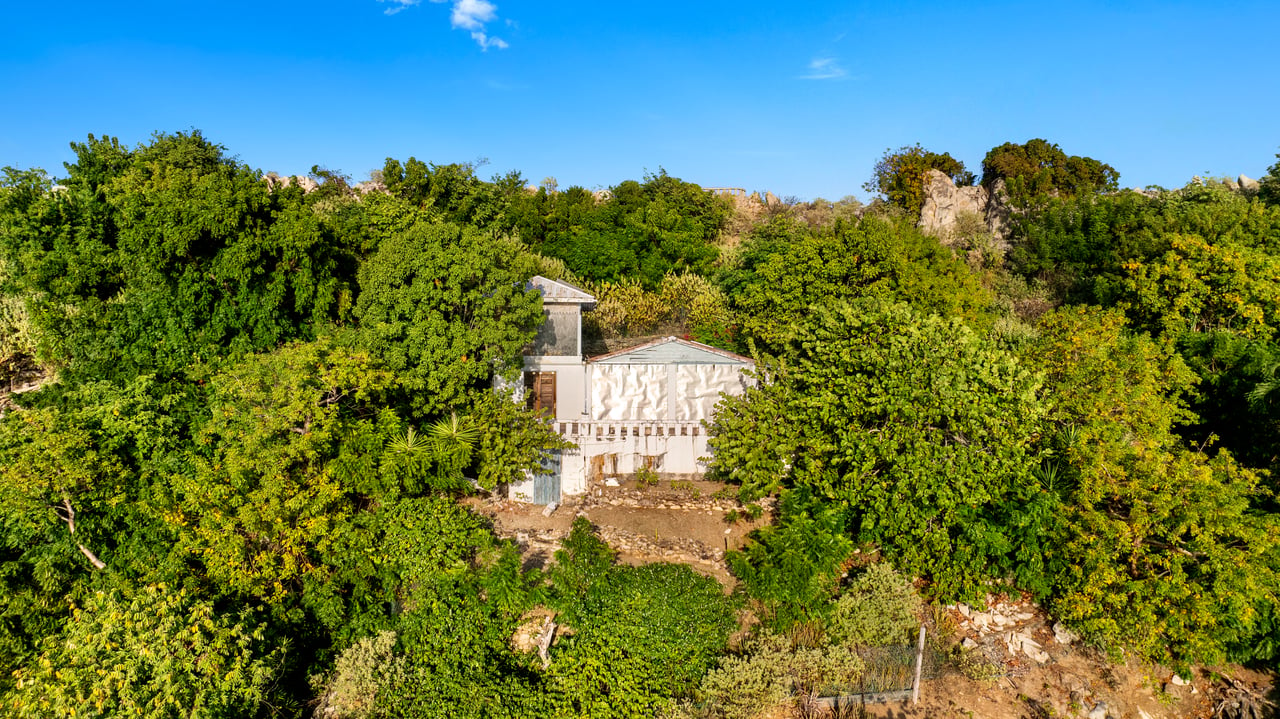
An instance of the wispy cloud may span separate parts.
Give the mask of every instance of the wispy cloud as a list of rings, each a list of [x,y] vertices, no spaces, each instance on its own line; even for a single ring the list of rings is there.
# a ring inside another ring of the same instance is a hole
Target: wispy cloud
[[[812,59],[808,66],[808,73],[800,76],[800,79],[813,80],[817,80],[838,79],[846,76],[847,72],[838,62],[835,58],[829,57],[820,57]]]
[[[391,2],[391,7],[388,7],[384,12],[388,15],[394,15],[409,7],[417,5],[422,1],[420,0],[377,0],[381,3],[386,2]]]
[[[510,44],[498,37],[489,35],[486,30],[486,25],[497,18],[497,6],[487,0],[430,0],[432,4],[451,3],[451,26],[456,29],[467,30],[483,51],[491,48],[506,49]],[[419,5],[423,0],[378,0],[378,2],[391,4],[384,12],[389,15],[394,15],[410,7]]]

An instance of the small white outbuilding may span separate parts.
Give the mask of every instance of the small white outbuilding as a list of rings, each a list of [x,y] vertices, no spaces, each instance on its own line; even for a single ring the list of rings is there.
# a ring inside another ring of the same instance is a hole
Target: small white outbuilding
[[[560,501],[561,496],[586,493],[589,480],[633,473],[643,468],[665,475],[692,476],[706,472],[707,438],[703,421],[711,419],[722,394],[741,395],[751,379],[744,373],[754,366],[749,358],[689,340],[669,337],[587,359],[582,352],[582,312],[595,306],[595,298],[573,285],[537,276],[529,284],[542,293],[546,321],[524,359],[523,382],[517,388],[517,398],[549,416],[556,431],[577,446],[557,453],[547,464],[545,472],[508,487],[511,499],[544,504]]]

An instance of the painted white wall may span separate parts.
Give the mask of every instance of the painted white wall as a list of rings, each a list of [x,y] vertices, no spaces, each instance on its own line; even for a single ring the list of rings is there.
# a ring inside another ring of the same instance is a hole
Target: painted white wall
[[[525,357],[525,371],[548,372],[556,372],[556,419],[574,421],[586,418],[586,367],[579,357]]]
[[[612,455],[616,457],[616,475],[632,474],[645,465],[645,456],[659,457],[658,472],[669,474],[701,474],[707,472],[707,437],[700,421],[712,419],[720,394],[741,395],[749,383],[740,364],[620,364],[586,363],[575,357],[525,357],[525,371],[556,372],[557,402],[556,427],[578,447],[561,452],[560,490],[566,496],[585,494],[593,458]],[[533,477],[509,486],[509,497],[516,501],[532,501],[534,494]],[[605,461],[605,476],[615,474],[611,457]],[[642,428],[637,436],[631,430],[637,426]],[[597,437],[597,426],[607,428]],[[611,426],[615,429],[611,436],[606,429]]]
[[[711,418],[721,394],[740,395],[745,391],[746,383],[743,366],[726,364],[587,364],[589,417],[593,420],[662,420],[699,421]]]

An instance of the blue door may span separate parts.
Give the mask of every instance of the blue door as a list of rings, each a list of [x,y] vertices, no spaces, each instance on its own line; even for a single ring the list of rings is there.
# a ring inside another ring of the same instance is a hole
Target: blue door
[[[546,505],[560,502],[561,455],[557,449],[548,459],[544,460],[542,468],[534,477],[534,503],[540,505]]]

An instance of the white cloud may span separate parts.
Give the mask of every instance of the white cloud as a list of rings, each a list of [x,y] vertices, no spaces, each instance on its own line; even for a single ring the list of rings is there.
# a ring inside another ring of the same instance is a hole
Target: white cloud
[[[384,11],[386,15],[394,15],[409,7],[417,5],[422,1],[420,0],[378,0],[378,3],[389,2],[393,5]]]
[[[451,20],[453,28],[460,28],[475,31],[483,31],[484,24],[496,18],[496,6],[486,0],[454,0],[451,16]]]
[[[497,6],[488,0],[430,0],[432,4],[451,3],[451,26],[456,29],[467,30],[483,51],[492,48],[505,49],[509,46],[507,42],[500,38],[487,35],[485,24],[497,19]],[[381,3],[391,3],[392,6],[384,10],[385,14],[394,15],[409,7],[419,5],[423,0],[377,0]],[[510,21],[506,21],[510,27],[514,24]]]
[[[500,38],[487,36],[485,32],[480,30],[471,32],[471,37],[476,40],[482,49],[486,50],[491,47],[495,47],[499,49],[505,49],[509,47],[508,43]]]
[[[847,73],[845,69],[841,66],[835,58],[827,57],[814,58],[808,65],[809,74],[801,75],[799,79],[816,80],[835,79],[845,77]]]

